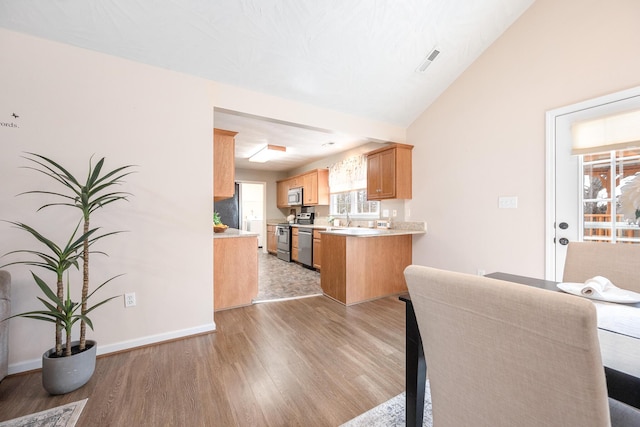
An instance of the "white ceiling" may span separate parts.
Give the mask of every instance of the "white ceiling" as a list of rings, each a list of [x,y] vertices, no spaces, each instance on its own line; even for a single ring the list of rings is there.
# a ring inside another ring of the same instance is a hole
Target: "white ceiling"
[[[25,33],[273,95],[401,126],[408,126],[492,43],[532,4],[533,0],[88,0],[1,0],[0,5],[0,27]],[[424,74],[415,70],[434,47],[441,52]],[[258,138],[257,129],[272,133],[272,124],[247,124],[247,132]],[[263,137],[280,139],[295,138],[300,131],[288,129],[286,136],[268,135]],[[241,141],[242,156],[251,149]],[[306,137],[319,142],[325,136]],[[231,122],[238,118],[224,117]]]

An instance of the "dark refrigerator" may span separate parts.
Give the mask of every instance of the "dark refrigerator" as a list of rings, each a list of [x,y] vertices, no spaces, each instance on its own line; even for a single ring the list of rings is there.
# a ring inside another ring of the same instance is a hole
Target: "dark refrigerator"
[[[222,222],[232,228],[240,229],[240,223],[239,200],[238,196],[239,194],[239,184],[235,182],[235,190],[233,198],[225,199],[220,201],[214,202],[214,211],[218,212]]]

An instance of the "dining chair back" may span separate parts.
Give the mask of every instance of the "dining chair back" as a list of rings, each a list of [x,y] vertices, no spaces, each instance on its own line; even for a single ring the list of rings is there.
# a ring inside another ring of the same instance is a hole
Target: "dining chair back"
[[[599,349],[595,308],[590,301],[570,295],[483,277],[412,265],[406,268],[405,275],[423,343],[432,400],[433,424],[439,427],[482,426],[517,426],[521,427],[560,426],[601,427],[611,425],[604,370]]]
[[[608,278],[616,287],[640,293],[640,245],[620,243],[615,244],[592,242],[570,242],[567,249],[563,277],[563,282],[583,283],[594,276],[602,276]]]

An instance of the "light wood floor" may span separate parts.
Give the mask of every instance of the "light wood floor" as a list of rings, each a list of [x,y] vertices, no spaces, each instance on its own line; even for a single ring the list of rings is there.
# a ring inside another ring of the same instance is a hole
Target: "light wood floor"
[[[322,296],[297,300],[260,304],[215,313],[218,332],[99,358],[94,376],[83,388],[63,396],[49,396],[41,386],[39,373],[11,376],[0,382],[0,421],[43,410],[89,397],[77,426],[337,426],[402,392],[404,388],[404,304],[395,296],[347,307]]]

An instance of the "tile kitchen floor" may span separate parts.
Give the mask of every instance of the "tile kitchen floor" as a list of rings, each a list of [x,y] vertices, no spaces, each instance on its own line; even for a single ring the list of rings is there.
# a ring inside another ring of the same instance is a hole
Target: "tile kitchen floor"
[[[258,273],[259,277],[258,294],[253,303],[285,299],[304,297],[318,295],[322,295],[322,290],[320,284],[320,272],[305,268],[298,264],[293,262],[286,262],[279,259],[274,255],[263,253],[260,248],[258,255],[259,260]]]

